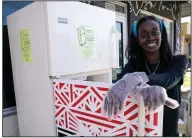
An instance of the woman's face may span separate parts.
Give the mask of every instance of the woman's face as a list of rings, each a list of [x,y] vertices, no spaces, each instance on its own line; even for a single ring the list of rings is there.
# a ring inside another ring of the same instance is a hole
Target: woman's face
[[[159,23],[155,21],[151,20],[148,20],[146,21],[139,26],[139,30],[138,34],[139,42],[140,46],[144,49],[144,51],[149,53],[156,52],[159,50],[161,43],[161,34],[159,26]]]

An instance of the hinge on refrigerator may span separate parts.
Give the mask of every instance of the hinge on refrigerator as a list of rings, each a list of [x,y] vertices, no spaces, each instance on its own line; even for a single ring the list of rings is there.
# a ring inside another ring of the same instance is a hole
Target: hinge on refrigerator
[[[51,79],[59,79],[63,76],[50,76]]]

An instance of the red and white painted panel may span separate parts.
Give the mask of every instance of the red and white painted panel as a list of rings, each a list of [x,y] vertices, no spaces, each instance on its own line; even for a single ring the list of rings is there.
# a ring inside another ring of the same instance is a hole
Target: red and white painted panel
[[[102,103],[105,96],[108,90],[109,86],[105,83],[93,82],[82,81],[66,80],[53,80],[55,103],[55,112],[57,131],[58,136],[138,136],[138,124],[139,126],[138,117],[139,114],[138,109],[138,101],[132,97],[128,97],[124,105],[126,105],[122,114],[115,119],[110,121],[105,117],[101,113]],[[145,122],[145,136],[162,136],[162,126],[163,114],[162,110],[153,113],[149,114],[145,111],[145,120],[143,121],[143,125]]]

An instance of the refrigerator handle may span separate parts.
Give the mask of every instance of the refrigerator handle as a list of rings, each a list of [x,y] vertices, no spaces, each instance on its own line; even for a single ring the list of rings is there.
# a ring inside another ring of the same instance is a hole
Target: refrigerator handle
[[[49,76],[50,79],[58,79],[62,78],[62,76]]]

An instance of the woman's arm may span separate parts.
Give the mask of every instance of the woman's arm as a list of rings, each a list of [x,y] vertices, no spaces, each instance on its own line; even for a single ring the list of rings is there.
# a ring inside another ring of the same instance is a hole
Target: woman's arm
[[[150,75],[147,75],[149,79],[149,82],[146,84],[152,85],[156,85],[161,86],[168,90],[172,88],[176,85],[181,81],[182,81],[183,77],[185,73],[185,71],[188,65],[188,60],[186,56],[178,55],[180,56],[175,56],[173,60],[173,67],[167,71],[163,73]],[[130,60],[123,69],[123,70],[120,76],[120,80],[126,73],[131,73],[135,72],[134,67],[134,61]]]
[[[175,56],[173,60],[173,67],[166,72],[165,73],[150,75],[148,75],[149,81],[147,84],[152,85],[158,85],[163,87],[168,90],[172,88],[180,82],[183,78],[188,65],[188,60],[186,56],[184,56],[178,55],[180,56]]]

